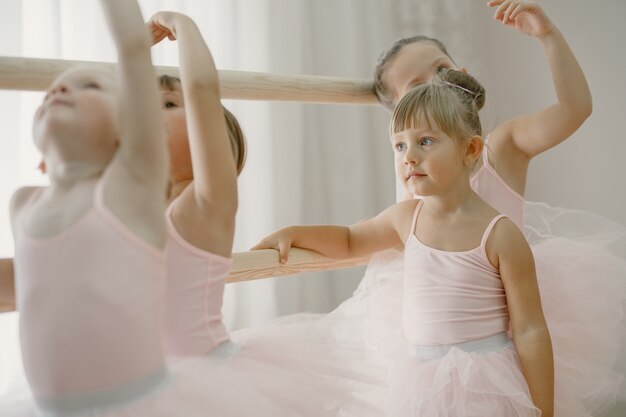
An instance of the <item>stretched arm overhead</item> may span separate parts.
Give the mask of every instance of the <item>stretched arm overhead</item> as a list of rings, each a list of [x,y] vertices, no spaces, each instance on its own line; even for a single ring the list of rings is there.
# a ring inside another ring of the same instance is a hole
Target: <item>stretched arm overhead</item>
[[[103,193],[104,204],[133,232],[155,246],[161,248],[165,240],[165,223],[163,219],[168,172],[168,158],[165,140],[165,130],[160,107],[160,97],[156,75],[151,60],[150,49],[151,45],[149,32],[145,26],[137,1],[115,0],[101,0],[106,19],[117,50],[118,57],[116,91],[116,97],[118,101],[118,112],[117,131],[119,146],[107,169],[108,173]]]
[[[556,103],[536,113],[515,118],[504,123],[493,131],[490,137],[493,142],[504,142],[513,146],[523,158],[529,159],[557,145],[572,135],[584,122],[592,112],[592,100],[590,90],[583,72],[572,51],[560,31],[550,20],[539,5],[532,2],[496,0],[488,3],[489,7],[497,7],[494,18],[506,25],[513,27],[521,32],[537,38],[542,45],[550,67],[557,99]]]
[[[153,16],[148,25],[152,32],[155,44],[166,37],[178,41],[179,49],[180,72],[193,174],[193,182],[181,194],[176,202],[172,215],[177,228],[187,241],[197,247],[224,256],[231,256],[235,217],[238,203],[237,194],[237,174],[221,101],[218,75],[212,56],[195,23],[188,16],[171,12],[160,12]]]
[[[164,127],[161,121],[160,98],[156,76],[151,61],[150,48],[151,44],[149,33],[145,27],[138,4],[134,1],[118,0],[101,0],[102,4],[113,39],[117,49],[118,57],[120,126],[119,131],[122,139],[120,144],[121,162],[127,169],[131,170],[134,177],[147,185],[155,184],[163,188],[167,177],[167,158]]]

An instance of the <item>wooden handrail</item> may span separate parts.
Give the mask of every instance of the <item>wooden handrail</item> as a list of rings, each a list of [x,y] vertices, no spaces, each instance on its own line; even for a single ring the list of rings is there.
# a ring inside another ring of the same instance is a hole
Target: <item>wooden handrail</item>
[[[220,86],[223,98],[228,99],[301,102],[309,103],[360,104],[377,104],[376,98],[372,91],[372,80],[302,75],[285,75],[255,72],[219,70]],[[297,248],[291,248],[288,263],[281,264],[278,259],[278,252],[274,250],[264,250],[233,253],[234,263],[227,282],[232,283],[307,272],[340,269],[363,265],[367,262],[367,258],[340,260],[325,257],[316,252]],[[44,91],[59,74],[68,69],[77,66],[101,66],[114,67],[114,63],[0,56],[0,89],[11,90]],[[157,73],[178,76],[178,67],[155,66]]]
[[[234,253],[233,255],[234,263],[229,276],[226,281],[229,283],[254,280],[258,279],[302,273],[307,272],[342,269],[366,264],[368,258],[356,258],[344,260],[339,260],[326,257],[316,252],[298,248],[291,248],[289,252],[288,260],[284,265],[279,262],[278,251],[271,249]]]
[[[368,257],[343,260],[328,258],[316,252],[298,248],[290,248],[287,264],[280,264],[278,255],[278,251],[271,249],[237,253],[233,254],[234,263],[230,273],[226,280],[227,283],[234,283],[287,275],[309,272],[341,269],[364,265],[368,262]],[[13,259],[9,258],[0,259],[0,287],[4,286],[0,292],[6,298],[0,298],[0,313],[15,311]]]
[[[286,101],[310,103],[358,104],[378,104],[372,89],[372,80],[304,75],[286,75],[243,71],[219,70],[220,86],[222,98],[228,99],[275,101]],[[0,60],[0,89],[12,90],[45,91],[59,74],[68,69],[77,66],[99,66],[114,67],[114,63],[14,57],[2,56]],[[164,74],[178,76],[178,67],[154,66],[158,75]]]

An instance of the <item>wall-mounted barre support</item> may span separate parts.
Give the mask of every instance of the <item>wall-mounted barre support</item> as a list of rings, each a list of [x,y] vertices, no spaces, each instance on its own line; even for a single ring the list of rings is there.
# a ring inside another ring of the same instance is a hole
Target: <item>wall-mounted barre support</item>
[[[303,102],[308,103],[363,104],[377,104],[376,98],[372,91],[372,81],[367,79],[355,79],[302,75],[285,75],[255,72],[219,70],[221,92],[224,99]],[[113,63],[10,57],[0,57],[0,89],[38,91],[45,91],[57,75],[69,68],[76,66],[115,66]],[[158,74],[178,75],[178,67],[155,66]]]

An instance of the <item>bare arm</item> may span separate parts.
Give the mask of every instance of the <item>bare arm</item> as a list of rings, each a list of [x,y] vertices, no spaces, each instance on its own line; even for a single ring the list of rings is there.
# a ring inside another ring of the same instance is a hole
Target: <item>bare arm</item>
[[[9,312],[16,310],[15,280],[13,264],[13,259],[9,258],[5,259],[0,259],[0,312]],[[20,216],[25,206],[35,193],[41,190],[41,187],[22,187],[15,191],[11,198],[9,210],[10,217],[14,238],[16,234],[16,228],[19,223]]]
[[[278,250],[281,263],[287,262],[289,248],[293,246],[316,251],[327,257],[337,259],[346,259],[364,257],[382,250],[402,245],[405,238],[403,231],[408,231],[412,213],[418,200],[406,201],[390,207],[372,219],[361,221],[351,226],[318,225],[314,226],[292,226],[280,229],[261,240],[252,250],[273,248]]]
[[[490,136],[491,141],[512,144],[522,157],[529,159],[557,145],[572,135],[584,122],[592,112],[592,100],[590,90],[584,74],[572,51],[561,33],[545,14],[539,5],[532,2],[496,0],[489,3],[491,7],[498,6],[495,18],[523,33],[536,37],[542,45],[550,67],[557,99],[556,103],[536,113],[513,119],[496,128]]]
[[[169,12],[161,12],[152,17],[149,23],[155,42],[166,36],[178,40],[181,81],[194,179],[190,186],[185,189],[178,199],[173,214],[173,219],[178,230],[188,242],[199,248],[224,256],[231,256],[236,211],[238,203],[237,190],[237,174],[221,102],[218,76],[212,56],[195,23],[185,15]]]
[[[496,259],[505,290],[510,317],[513,339],[520,359],[522,371],[527,382],[531,396],[535,405],[542,410],[542,417],[553,417],[554,403],[554,369],[552,347],[549,332],[543,314],[532,253],[524,237],[514,224],[507,220],[502,220],[496,226],[488,242],[487,250],[490,257]]]
[[[15,300],[14,274],[13,267],[13,259],[8,258],[6,259],[0,259],[0,313],[13,311],[16,309]]]
[[[118,68],[119,78],[118,82],[120,111],[120,134],[121,138],[120,149],[121,163],[132,172],[133,177],[143,184],[164,188],[167,176],[167,157],[164,127],[161,117],[160,98],[156,76],[152,65],[150,51],[151,43],[149,33],[144,24],[137,1],[119,0],[100,0],[118,53]]]

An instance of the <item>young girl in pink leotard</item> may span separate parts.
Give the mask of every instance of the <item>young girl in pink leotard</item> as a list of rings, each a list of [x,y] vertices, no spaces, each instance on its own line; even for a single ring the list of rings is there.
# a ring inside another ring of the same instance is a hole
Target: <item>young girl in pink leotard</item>
[[[237,175],[242,171],[245,158],[245,142],[236,118],[221,105],[217,72],[210,53],[193,21],[180,13],[159,12],[148,23],[156,43],[167,37],[178,41],[181,78],[161,77],[163,100],[170,152],[170,180],[169,205],[165,213],[168,237],[165,251],[167,268],[164,313],[164,336],[166,352],[174,356],[176,365],[196,368],[197,385],[223,397],[221,415],[323,416],[337,415],[341,410],[363,415],[373,412],[352,401],[352,390],[368,389],[374,381],[369,372],[355,371],[359,355],[339,356],[329,346],[318,343],[288,343],[274,333],[252,334],[239,344],[232,341],[222,320],[221,309],[225,280],[232,264],[231,255],[237,205]],[[235,392],[242,400],[228,407]]]
[[[165,225],[161,214],[165,206],[164,190],[167,178],[165,137],[160,120],[158,87],[151,63],[149,38],[136,3],[112,0],[102,2],[118,52],[119,61],[117,74],[104,69],[78,68],[64,72],[53,82],[34,118],[34,142],[41,152],[48,170],[51,186],[44,188],[21,188],[14,194],[11,204],[11,216],[16,244],[15,264],[17,304],[20,310],[20,335],[24,369],[38,409],[42,414],[54,416],[91,414],[96,410],[130,410],[130,405],[167,386],[168,374],[164,361],[157,311],[157,287],[164,273],[162,249],[165,242]],[[21,411],[30,415],[30,403]],[[4,416],[18,413],[13,409]]]
[[[167,188],[170,198],[165,220],[151,212],[130,211],[166,232],[165,257],[122,224],[106,206],[107,192],[118,194],[100,179],[95,187],[93,207],[73,225],[43,243],[34,242],[40,260],[53,253],[46,262],[33,262],[32,248],[20,249],[17,257],[18,299],[22,320],[26,372],[38,410],[48,415],[165,416],[217,415],[222,416],[334,416],[343,410],[368,415],[352,398],[352,391],[370,378],[353,371],[352,358],[335,357],[327,347],[281,344],[267,335],[249,337],[243,345],[232,344],[221,320],[221,299],[225,278],[232,262],[230,258],[237,200],[236,175],[242,169],[245,152],[243,137],[233,116],[221,107],[217,71],[195,24],[185,15],[165,12],[154,15],[149,24],[155,43],[166,37],[179,40],[182,80],[163,77],[161,83],[170,154],[170,184],[166,188],[165,175],[155,175],[156,170],[145,169],[150,180],[159,183],[153,195],[162,203],[154,207],[163,211]],[[81,93],[72,101],[74,89],[93,88],[93,76],[75,79],[72,72],[57,80],[40,112],[48,112],[49,106],[60,105],[79,108]],[[152,112],[137,120],[151,126],[152,137],[137,129],[129,131],[155,141],[139,150],[150,156],[165,156],[163,134],[154,95],[133,89],[133,99],[151,100]],[[0,409],[11,415],[32,415],[36,408],[27,398],[19,401],[10,396],[0,401]],[[104,129],[109,119],[95,126],[84,112],[75,115],[89,128],[79,132],[83,135],[95,129],[104,136],[115,129]],[[132,179],[122,178],[137,193],[126,197],[127,206],[154,203],[154,199],[143,198]],[[67,269],[72,255],[86,261],[84,266],[61,275],[55,269]],[[57,162],[47,157],[50,147],[45,143],[46,166],[54,184]],[[120,48],[145,60],[150,51]],[[144,66],[141,82],[156,85],[155,76],[148,77]],[[61,117],[57,115],[49,125],[37,121],[36,139],[41,125],[55,127]],[[95,116],[112,106],[102,99],[110,107],[88,108]],[[65,331],[54,325],[65,314]],[[41,301],[43,282],[48,282],[45,295],[46,303]],[[51,273],[54,278],[39,282],[44,272]],[[119,150],[105,141],[112,156]],[[102,96],[110,100],[114,96],[107,88]],[[161,172],[167,165],[163,157],[158,161]],[[18,242],[25,241],[17,222]],[[139,155],[137,169],[148,168],[140,163],[144,153]],[[28,220],[34,219],[28,198]],[[162,148],[160,155],[152,150],[157,144]],[[171,357],[166,367],[163,351]],[[121,4],[111,8],[122,14]]]
[[[505,215],[523,231],[533,250],[544,312],[551,330],[557,370],[565,366],[572,371],[570,379],[557,379],[556,390],[572,392],[579,403],[576,409],[584,415],[600,413],[610,408],[621,389],[622,370],[615,371],[614,366],[626,337],[622,322],[626,292],[626,264],[617,244],[626,237],[626,228],[590,213],[549,207],[544,204],[523,202],[528,164],[531,158],[563,141],[585,121],[591,110],[591,96],[583,73],[562,35],[537,4],[517,1],[491,1],[488,6],[496,8],[495,18],[505,24],[539,39],[544,47],[554,78],[557,102],[542,111],[505,122],[488,135],[483,152],[470,177],[471,188],[488,204]],[[404,253],[391,249],[373,254],[361,283],[353,296],[328,315],[281,320],[288,323],[300,322],[302,328],[309,328],[340,346],[383,352],[393,351],[404,338],[402,326]],[[381,102],[391,110],[412,86],[429,82],[442,69],[466,70],[456,64],[438,40],[421,36],[399,40],[381,56],[375,74],[376,92]],[[569,415],[570,411],[557,401],[557,412]],[[415,193],[408,189],[404,199],[415,199]],[[293,339],[300,337],[294,332]]]
[[[486,202],[509,218],[523,231],[533,250],[544,310],[548,323],[559,322],[565,325],[550,327],[557,361],[564,360],[577,371],[577,389],[588,413],[593,414],[610,408],[620,387],[626,365],[616,372],[613,365],[617,360],[626,363],[624,317],[626,294],[623,242],[626,236],[626,228],[592,213],[550,207],[545,204],[524,202],[525,185],[530,160],[568,138],[591,113],[591,96],[583,72],[561,33],[535,2],[507,1],[488,2],[495,10],[494,19],[540,40],[552,72],[557,100],[554,104],[538,112],[506,121],[487,134],[485,150],[470,179],[471,188]],[[403,333],[398,325],[401,316],[404,255],[396,250],[387,250],[374,255],[355,294],[334,311],[314,323],[318,331],[344,344],[364,346],[370,349],[387,351]],[[381,55],[375,73],[375,90],[382,104],[392,110],[405,93],[416,85],[429,82],[441,69],[450,68],[465,71],[450,56],[440,41],[422,35],[399,40]],[[416,198],[413,193],[405,189],[405,199]],[[599,385],[607,389],[596,390]]]
[[[402,309],[403,343],[395,349],[389,375],[385,416],[410,416],[479,415],[481,410],[500,416],[552,416],[554,407],[553,358],[549,333],[543,316],[531,251],[519,228],[480,198],[470,187],[470,176],[482,153],[483,146],[478,111],[484,102],[484,90],[471,76],[452,70],[442,71],[430,84],[417,87],[404,97],[394,113],[391,127],[396,173],[406,187],[422,198],[396,204],[372,219],[349,226],[295,226],[282,229],[263,239],[255,248],[276,248],[284,261],[291,246],[307,248],[335,258],[359,257],[399,245],[404,245],[406,263],[404,272]],[[568,402],[568,396],[556,398],[560,402]],[[506,334],[511,321],[512,339]]]

